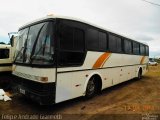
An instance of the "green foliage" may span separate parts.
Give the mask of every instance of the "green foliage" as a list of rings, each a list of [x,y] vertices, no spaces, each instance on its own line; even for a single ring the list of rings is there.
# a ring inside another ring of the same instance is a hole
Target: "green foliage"
[[[0,42],[0,44],[6,44],[4,42]]]

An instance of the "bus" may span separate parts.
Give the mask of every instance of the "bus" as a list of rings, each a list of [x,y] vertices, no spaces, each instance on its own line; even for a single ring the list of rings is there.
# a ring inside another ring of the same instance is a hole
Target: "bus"
[[[2,42],[0,45],[0,88],[2,88],[6,90],[9,90],[11,87],[10,86],[12,74],[12,67],[13,59],[14,59],[13,57],[15,48],[16,40],[17,37],[14,34],[11,39],[10,37],[11,40],[12,38],[12,43],[6,44]]]
[[[18,36],[19,36],[15,52],[15,59],[13,64],[12,73],[14,78],[13,82],[14,90],[21,94],[30,98],[35,101],[41,105],[53,104],[61,102],[82,96],[84,96],[89,99],[99,92],[104,89],[115,85],[134,78],[141,78],[148,70],[148,63],[149,49],[148,45],[131,39],[111,31],[84,21],[78,19],[67,17],[57,16],[51,15],[53,16],[47,16],[29,23],[19,28]]]
[[[4,44],[0,44],[0,72],[5,72],[13,70],[12,69],[12,60],[10,56],[11,56],[11,52],[10,52],[11,50],[11,46],[9,45]]]
[[[13,43],[9,44],[0,44],[0,74],[2,74],[7,73],[8,75],[8,73],[11,74],[12,68],[13,57],[15,48],[16,40],[17,37],[16,36],[12,36],[12,39]]]

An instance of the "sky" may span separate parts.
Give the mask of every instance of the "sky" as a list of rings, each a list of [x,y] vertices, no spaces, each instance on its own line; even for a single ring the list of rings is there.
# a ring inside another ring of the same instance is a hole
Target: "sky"
[[[121,34],[138,41],[147,43],[150,48],[150,57],[160,56],[160,6],[151,4],[142,0],[0,0],[0,42],[9,43],[8,32],[17,32],[19,27],[30,21],[43,17],[49,14],[60,15],[78,18],[84,20],[115,32]],[[153,2],[160,5],[160,0],[148,0],[149,2]]]

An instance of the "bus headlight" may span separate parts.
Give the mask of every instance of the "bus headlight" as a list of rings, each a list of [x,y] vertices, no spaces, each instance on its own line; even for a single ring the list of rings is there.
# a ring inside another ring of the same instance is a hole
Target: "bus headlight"
[[[48,77],[40,77],[40,81],[45,82],[49,81],[48,80]]]

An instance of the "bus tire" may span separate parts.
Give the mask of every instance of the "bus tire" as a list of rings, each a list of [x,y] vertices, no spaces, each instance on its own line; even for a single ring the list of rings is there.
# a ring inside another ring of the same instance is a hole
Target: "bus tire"
[[[88,82],[86,89],[86,92],[85,97],[87,98],[91,98],[95,96],[97,90],[97,86],[95,81],[95,77],[92,77]]]
[[[142,77],[142,68],[140,68],[138,74],[138,79],[140,80]]]

